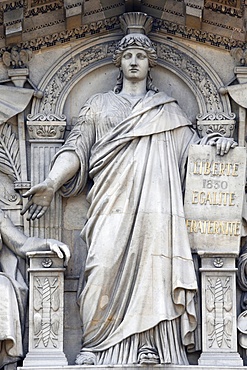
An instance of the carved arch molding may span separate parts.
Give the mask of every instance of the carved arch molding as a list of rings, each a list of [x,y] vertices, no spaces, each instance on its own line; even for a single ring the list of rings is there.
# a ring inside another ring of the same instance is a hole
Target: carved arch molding
[[[105,65],[112,63],[112,56],[117,44],[122,35],[108,36],[96,41],[89,41],[80,46],[77,46],[59,59],[56,65],[51,68],[43,78],[38,87],[44,94],[42,99],[34,99],[31,112],[28,118],[31,121],[64,121],[66,118],[63,113],[65,102],[71,90],[81,79],[94,70]],[[230,102],[227,95],[220,95],[219,89],[224,85],[219,77],[209,64],[191,49],[172,40],[151,34],[150,38],[156,45],[159,65],[169,70],[183,80],[191,90],[197,101],[199,109],[198,120],[232,120],[235,116],[231,111]]]

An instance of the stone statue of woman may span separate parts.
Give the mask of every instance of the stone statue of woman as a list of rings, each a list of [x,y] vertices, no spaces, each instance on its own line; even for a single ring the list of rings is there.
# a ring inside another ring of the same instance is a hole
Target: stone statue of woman
[[[44,214],[56,191],[60,189],[64,196],[77,195],[82,191],[89,177],[94,182],[88,196],[90,204],[87,223],[81,233],[88,247],[84,288],[79,291],[79,301],[83,330],[83,343],[81,351],[76,360],[76,364],[187,364],[186,347],[193,345],[193,332],[197,325],[194,303],[194,296],[197,290],[196,278],[185,224],[182,192],[189,146],[199,140],[189,121],[174,99],[154,88],[150,75],[150,69],[155,66],[157,57],[155,50],[149,38],[144,34],[150,27],[150,18],[141,13],[127,13],[121,18],[127,33],[120,42],[114,56],[114,63],[121,70],[115,90],[94,95],[86,103],[81,111],[76,125],[61,150],[57,153],[51,170],[46,180],[26,193],[30,198],[24,213],[29,209],[28,219],[39,218]],[[221,137],[217,142],[217,151],[222,154],[230,149],[231,142]]]

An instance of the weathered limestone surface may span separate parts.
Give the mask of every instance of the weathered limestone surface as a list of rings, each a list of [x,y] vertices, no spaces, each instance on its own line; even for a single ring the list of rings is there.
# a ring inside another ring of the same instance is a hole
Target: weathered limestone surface
[[[244,192],[246,161],[245,148],[239,147],[224,156],[217,155],[215,149],[209,146],[191,146],[188,160],[186,190],[185,195],[185,211],[187,228],[191,247],[199,252],[218,253],[224,252],[234,253],[238,256],[240,243],[242,223],[242,215],[244,199]]]
[[[5,1],[0,3],[0,82],[1,96],[9,108],[0,110],[0,207],[26,235],[60,239],[69,246],[72,255],[64,277],[64,309],[58,322],[63,331],[62,349],[70,366],[49,366],[53,369],[83,369],[74,365],[75,359],[81,348],[81,337],[82,333],[77,296],[78,281],[85,264],[87,247],[79,235],[86,221],[89,206],[86,189],[78,196],[65,199],[57,195],[50,209],[42,219],[29,222],[19,212],[28,200],[20,198],[22,193],[45,178],[48,172],[51,159],[68,136],[85,101],[94,94],[108,91],[114,88],[118,72],[112,63],[112,56],[118,42],[123,36],[119,23],[119,16],[127,11],[144,11],[155,19],[149,38],[155,43],[158,56],[158,65],[152,70],[153,84],[170,96],[174,97],[197,129],[200,136],[217,133],[234,138],[241,147],[246,147],[246,45],[246,5],[240,1],[205,1],[166,1],[126,1],[24,0],[20,1]],[[202,347],[195,353],[189,355],[189,361],[194,365],[201,359],[197,369],[241,368],[241,357],[247,365],[244,297],[245,285],[238,286],[236,280],[236,262],[240,248],[245,254],[246,230],[242,216],[247,217],[247,203],[243,201],[243,214],[241,208],[241,201],[234,195],[244,193],[244,171],[234,164],[231,170],[240,176],[224,174],[221,185],[230,187],[221,191],[221,199],[201,194],[211,178],[198,176],[186,190],[193,198],[197,211],[186,219],[193,250],[200,251],[198,273],[200,292],[198,300],[202,305],[202,314],[197,335],[202,338]],[[220,221],[232,222],[228,226],[233,235],[219,240],[214,236],[197,233],[190,232],[194,227],[189,220],[202,219],[207,221],[211,215],[209,230],[223,230],[224,225],[214,223]],[[230,163],[244,165],[246,153],[236,159],[238,150],[232,149],[225,159]],[[24,353],[28,352],[28,326],[24,338]],[[7,160],[7,170],[2,157],[7,153],[6,148],[10,154]],[[207,205],[211,202],[224,204],[213,208]],[[233,354],[231,362],[225,356],[228,352]],[[217,322],[222,329],[221,334],[216,330]],[[24,362],[24,369],[36,369],[33,365],[27,367]],[[167,369],[177,369],[178,367],[166,365]],[[14,98],[21,90],[21,99]],[[22,266],[24,277],[27,266]],[[205,148],[205,156],[211,148]],[[217,297],[216,291],[221,293],[221,298]],[[184,370],[191,366],[179,366]],[[220,367],[222,363],[230,366]],[[203,351],[207,355],[200,357]]]

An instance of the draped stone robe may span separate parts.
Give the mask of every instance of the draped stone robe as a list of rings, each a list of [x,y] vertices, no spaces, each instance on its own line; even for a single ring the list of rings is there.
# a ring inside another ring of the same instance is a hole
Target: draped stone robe
[[[63,195],[68,196],[79,194],[85,186],[88,176],[93,180],[93,185],[88,195],[90,206],[88,213],[88,220],[82,232],[88,248],[88,253],[85,272],[85,288],[79,291],[79,301],[81,317],[83,325],[83,351],[95,353],[99,364],[136,363],[141,352],[149,348],[155,349],[162,363],[187,363],[184,346],[193,345],[193,332],[196,327],[194,296],[197,289],[196,278],[185,224],[182,193],[189,145],[197,139],[189,121],[173,99],[162,93],[156,93],[149,91],[144,98],[134,103],[127,96],[110,92],[92,96],[82,109],[77,123],[65,144],[57,155],[64,151],[73,151],[78,155],[81,165],[80,170],[62,189]]]
[[[25,316],[28,288],[24,280],[21,272],[19,268],[19,261],[15,254],[7,247],[2,242],[0,233],[0,368],[5,365],[16,362],[22,358],[23,358],[23,343],[22,339],[24,332]]]

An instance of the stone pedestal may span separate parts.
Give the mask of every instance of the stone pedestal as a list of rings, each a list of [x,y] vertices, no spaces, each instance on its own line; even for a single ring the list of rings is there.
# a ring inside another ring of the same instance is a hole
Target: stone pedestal
[[[215,367],[224,366],[242,366],[243,362],[237,351],[237,328],[236,305],[236,258],[238,257],[240,244],[242,211],[243,206],[246,162],[245,149],[239,147],[231,150],[228,154],[223,156],[217,155],[215,148],[207,146],[191,146],[189,156],[185,200],[185,206],[186,222],[191,246],[201,257],[201,294],[202,316],[202,352],[198,365]]]
[[[235,261],[236,255],[226,254],[201,253],[201,284],[202,306],[202,316],[203,320],[202,327],[202,354],[199,360],[199,365],[202,365],[215,367],[224,365],[227,366],[243,366],[243,362],[240,356],[237,352],[237,338],[236,315],[236,274]]]
[[[64,305],[63,301],[64,283],[64,273],[63,260],[58,258],[53,252],[32,252],[27,254],[30,260],[30,266],[28,270],[29,274],[29,287],[30,291],[29,296],[29,351],[23,363],[24,367],[33,368],[43,366],[47,366],[53,368],[56,366],[64,366],[68,364],[67,360],[63,352],[63,315]]]

